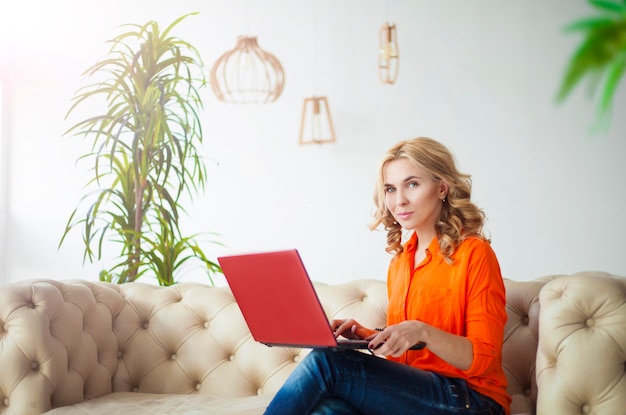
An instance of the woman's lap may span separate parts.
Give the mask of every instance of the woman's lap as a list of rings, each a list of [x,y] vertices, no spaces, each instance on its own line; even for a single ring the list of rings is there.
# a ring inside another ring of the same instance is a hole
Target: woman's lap
[[[297,367],[268,407],[266,414],[342,414],[392,414],[405,413],[409,410],[418,413],[441,414],[490,414],[489,408],[500,408],[492,402],[468,388],[464,380],[448,378],[360,352],[328,349],[320,349],[312,351],[302,363]]]

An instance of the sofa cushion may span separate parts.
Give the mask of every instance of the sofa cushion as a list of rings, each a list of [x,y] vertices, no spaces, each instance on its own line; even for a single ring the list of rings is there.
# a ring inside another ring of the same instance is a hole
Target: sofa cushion
[[[114,414],[135,415],[169,415],[174,414],[197,415],[261,415],[273,396],[269,394],[247,397],[218,397],[201,394],[157,394],[122,392],[116,392],[96,399],[90,400],[68,406],[57,408],[45,413],[45,415],[110,415]]]

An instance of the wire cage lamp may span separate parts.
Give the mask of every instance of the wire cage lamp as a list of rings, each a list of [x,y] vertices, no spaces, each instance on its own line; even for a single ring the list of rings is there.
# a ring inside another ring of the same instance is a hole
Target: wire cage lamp
[[[279,60],[272,54],[262,49],[258,44],[257,36],[239,36],[235,47],[218,58],[212,67],[210,76],[212,89],[219,100],[234,103],[267,103],[275,101],[280,97],[284,87],[284,70]]]

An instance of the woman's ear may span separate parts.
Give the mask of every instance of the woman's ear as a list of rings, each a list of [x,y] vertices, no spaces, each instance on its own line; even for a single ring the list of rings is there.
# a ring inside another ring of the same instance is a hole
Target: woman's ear
[[[445,200],[446,199],[449,192],[449,186],[446,182],[442,181],[440,181],[439,186],[439,197],[441,200]]]

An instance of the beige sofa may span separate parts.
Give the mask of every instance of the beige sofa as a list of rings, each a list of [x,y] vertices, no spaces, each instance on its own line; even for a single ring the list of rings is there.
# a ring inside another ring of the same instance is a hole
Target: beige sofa
[[[39,280],[0,287],[0,415],[63,414],[260,414],[273,395],[307,351],[295,348],[270,348],[254,342],[228,288],[185,283],[167,288],[137,283],[118,286],[100,282]],[[626,408],[626,279],[598,272],[588,272],[567,276],[550,276],[527,282],[506,281],[509,320],[505,329],[504,362],[513,399],[513,414],[567,415],[582,414],[625,415]],[[354,317],[369,326],[379,326],[385,323],[386,291],[384,282],[376,280],[356,280],[342,285],[316,285],[322,304],[330,317]]]

